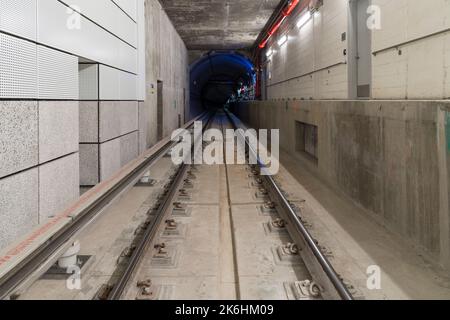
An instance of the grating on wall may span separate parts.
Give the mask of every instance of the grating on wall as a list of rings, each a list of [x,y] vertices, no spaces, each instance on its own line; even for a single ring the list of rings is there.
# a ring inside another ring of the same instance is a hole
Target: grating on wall
[[[0,0],[0,30],[23,37],[24,38],[36,41],[36,29],[37,25],[36,10],[36,0]]]
[[[8,98],[12,99],[16,98],[31,99],[35,99],[37,95],[36,45],[33,43],[0,33],[0,98]]]
[[[38,45],[38,77],[39,99],[70,100],[78,100],[79,94],[78,65],[78,58],[75,56],[69,55],[62,52]]]

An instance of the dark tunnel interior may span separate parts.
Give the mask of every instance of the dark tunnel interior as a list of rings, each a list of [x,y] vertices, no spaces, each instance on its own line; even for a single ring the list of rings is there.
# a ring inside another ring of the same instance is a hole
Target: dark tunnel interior
[[[239,53],[231,52],[209,52],[191,65],[190,72],[190,93],[191,117],[195,116],[204,110],[222,108],[228,105],[244,100],[252,100],[254,96],[256,80],[256,73],[253,63],[245,56]]]

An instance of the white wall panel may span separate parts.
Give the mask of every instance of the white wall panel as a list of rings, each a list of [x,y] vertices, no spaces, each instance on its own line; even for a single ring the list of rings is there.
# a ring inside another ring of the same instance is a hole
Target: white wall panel
[[[138,54],[137,50],[125,44],[123,45],[118,46],[118,54],[119,52],[118,63],[122,66],[119,68],[133,73],[138,73]]]
[[[72,55],[66,54],[62,52],[38,45],[38,98],[41,99],[45,99],[64,100],[62,99],[78,100],[79,96],[78,65],[78,58]]]
[[[102,65],[100,65],[99,81],[100,91],[100,100],[137,100],[137,76],[135,75]]]
[[[121,71],[101,65],[99,67],[99,80],[100,100],[120,100],[120,72]]]
[[[110,0],[94,0],[96,1],[88,0],[63,0],[64,3],[69,6],[77,6],[82,14],[109,31],[135,47],[137,47],[137,24]]]
[[[98,100],[99,93],[98,82],[99,84],[98,72],[99,64],[79,64],[79,100]]]
[[[81,17],[81,23],[80,28],[69,28],[68,23],[70,12],[66,6],[55,0],[38,1],[38,42],[66,51],[91,60],[113,66],[133,73],[137,73],[137,55],[136,50],[122,41],[85,18]]]
[[[17,98],[32,99],[37,97],[37,51],[36,44],[7,35],[0,33],[0,98]]]
[[[36,39],[36,0],[0,0],[0,30],[35,41]]]
[[[133,74],[128,73],[119,71],[120,73],[120,100],[137,100],[137,76]]]

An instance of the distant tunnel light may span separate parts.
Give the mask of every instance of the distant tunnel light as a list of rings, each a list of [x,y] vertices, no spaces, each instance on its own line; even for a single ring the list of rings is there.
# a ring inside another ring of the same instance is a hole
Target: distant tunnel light
[[[297,23],[297,27],[300,28],[304,26],[310,19],[312,16],[310,11],[308,10],[303,14],[301,15]]]
[[[288,37],[289,36],[285,35],[283,36],[278,40],[278,44],[280,47],[284,45],[288,40]]]
[[[272,49],[268,50],[266,53],[266,57],[269,58],[274,54],[272,53],[274,53]]]

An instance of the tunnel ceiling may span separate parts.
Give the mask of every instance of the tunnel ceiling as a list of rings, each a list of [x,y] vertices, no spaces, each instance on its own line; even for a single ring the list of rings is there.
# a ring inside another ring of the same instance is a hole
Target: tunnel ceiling
[[[230,50],[245,49],[251,47],[268,20],[280,2],[280,0],[231,0],[227,1],[219,0],[160,0],[161,3],[189,50]]]

